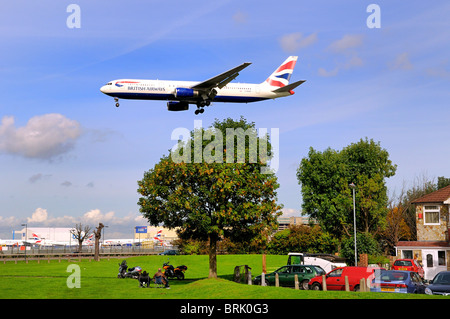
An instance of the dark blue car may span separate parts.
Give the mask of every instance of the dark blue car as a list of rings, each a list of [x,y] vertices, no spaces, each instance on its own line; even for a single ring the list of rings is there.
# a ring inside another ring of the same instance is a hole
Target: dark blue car
[[[370,290],[373,292],[379,292],[402,293],[409,293],[424,294],[426,286],[424,282],[418,274],[418,273],[410,271],[386,270],[382,270],[375,273],[375,277],[372,281],[372,286]]]
[[[439,273],[429,282],[429,286],[426,288],[425,292],[426,294],[435,295],[442,295],[449,296],[450,294],[450,271],[443,271]]]

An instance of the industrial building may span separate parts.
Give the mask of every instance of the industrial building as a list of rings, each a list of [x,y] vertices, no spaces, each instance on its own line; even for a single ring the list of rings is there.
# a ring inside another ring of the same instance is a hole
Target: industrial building
[[[13,239],[20,240],[33,240],[36,236],[43,240],[59,242],[65,242],[69,243],[74,240],[74,238],[70,231],[74,228],[54,227],[24,227],[22,230],[13,232]]]

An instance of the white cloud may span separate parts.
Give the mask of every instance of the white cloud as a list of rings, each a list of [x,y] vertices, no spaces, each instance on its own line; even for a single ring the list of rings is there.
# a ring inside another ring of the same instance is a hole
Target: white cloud
[[[339,69],[337,68],[334,69],[330,71],[328,71],[323,68],[319,68],[318,73],[321,76],[325,77],[329,77],[336,76],[338,73]]]
[[[320,76],[327,77],[336,76],[342,70],[346,70],[355,67],[361,67],[364,63],[361,57],[357,54],[356,48],[360,47],[363,43],[363,35],[344,35],[342,38],[333,42],[328,46],[327,50],[332,52],[342,57],[340,62],[338,62],[336,67],[332,70],[328,71],[323,68],[319,68],[318,73]]]
[[[37,208],[30,218],[30,217],[27,218],[27,222],[30,223],[42,223],[46,221],[47,221],[48,215],[48,213],[46,209],[41,208]]]
[[[7,217],[0,216],[0,225],[9,227],[18,224],[18,222],[17,218],[13,216]]]
[[[450,79],[450,74],[449,61],[446,59],[438,64],[436,67],[427,67],[425,71],[428,76],[437,77],[443,79]]]
[[[130,214],[123,217],[117,217],[114,211],[111,211],[106,213],[102,213],[100,209],[94,209],[87,212],[81,217],[81,222],[92,225],[98,225],[99,222],[110,225],[124,225],[122,226],[131,225],[135,225],[136,223],[145,224],[148,222],[142,215]]]
[[[413,68],[413,66],[410,61],[409,58],[409,54],[406,52],[399,54],[394,61],[389,64],[390,68],[393,69],[409,70]]]
[[[300,49],[307,47],[313,44],[317,41],[317,33],[314,33],[306,37],[305,38],[301,32],[297,32],[295,33],[287,34],[282,37],[281,36],[280,43],[283,50],[289,53],[292,53],[299,50]]]
[[[233,16],[232,18],[235,23],[239,24],[243,24],[247,22],[247,15],[241,11],[237,11]]]
[[[88,211],[81,216],[76,217],[64,215],[64,216],[53,217],[46,209],[39,207],[31,215],[31,217],[21,218],[13,216],[8,217],[0,216],[0,230],[6,230],[7,233],[12,229],[20,227],[25,221],[29,227],[71,227],[78,223],[95,227],[101,222],[111,227],[118,227],[122,229],[130,231],[137,225],[147,225],[148,221],[140,214],[136,213],[130,213],[124,216],[116,216],[115,212],[111,211],[104,213],[99,209],[93,209]]]
[[[51,174],[47,174],[45,175],[41,173],[38,173],[33,175],[29,178],[29,182],[32,183],[32,184],[37,182],[40,181],[49,179],[52,175]]]
[[[297,217],[301,216],[301,211],[297,209],[289,208],[282,208],[282,216],[285,217]]]
[[[1,121],[0,126],[0,152],[23,156],[28,158],[51,159],[67,152],[73,148],[76,141],[81,134],[80,124],[76,120],[71,120],[60,114],[53,113],[32,117],[25,126],[19,128],[15,127],[15,121],[13,116],[4,116]]]
[[[361,35],[344,35],[341,39],[334,41],[329,47],[329,49],[335,52],[340,53],[344,53],[351,49],[361,46],[363,42],[363,36]]]

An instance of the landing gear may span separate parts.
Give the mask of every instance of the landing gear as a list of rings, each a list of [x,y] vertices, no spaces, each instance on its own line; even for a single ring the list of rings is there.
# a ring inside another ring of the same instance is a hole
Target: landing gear
[[[204,109],[202,108],[197,108],[199,109],[195,110],[194,114],[195,112],[195,116],[196,115],[204,113]]]
[[[116,96],[114,99],[115,103],[116,102],[115,106],[118,107],[119,107],[119,103],[118,102],[119,100]]]
[[[204,113],[204,107],[206,106],[210,106],[211,102],[210,100],[204,100],[197,102],[197,110],[195,110],[195,113],[196,115]]]

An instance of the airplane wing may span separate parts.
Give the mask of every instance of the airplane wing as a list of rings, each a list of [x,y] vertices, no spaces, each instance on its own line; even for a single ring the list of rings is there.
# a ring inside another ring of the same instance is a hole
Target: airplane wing
[[[251,64],[247,62],[240,65],[221,74],[199,83],[190,88],[195,89],[209,91],[216,87],[220,88],[221,89],[237,77],[239,74],[238,72],[242,70]]]

